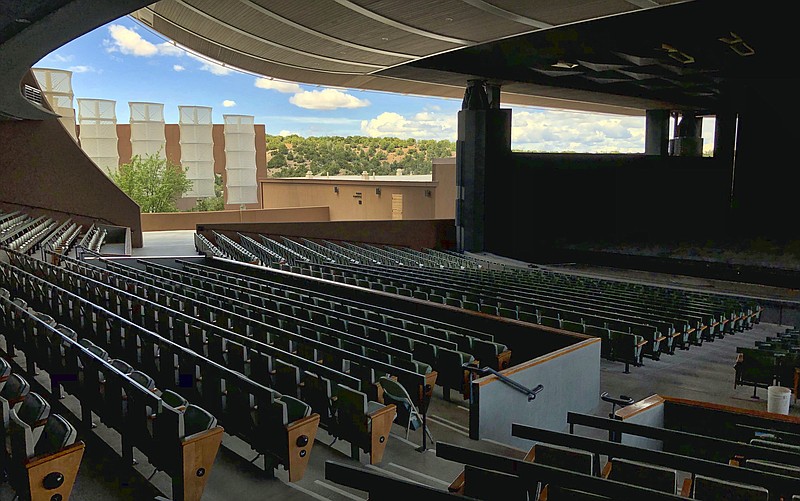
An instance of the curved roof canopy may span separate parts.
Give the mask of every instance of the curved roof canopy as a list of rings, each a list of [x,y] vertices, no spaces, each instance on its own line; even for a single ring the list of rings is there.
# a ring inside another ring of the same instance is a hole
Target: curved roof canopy
[[[764,77],[783,47],[780,25],[788,23],[767,9],[746,8],[720,0],[560,0],[556,2],[508,0],[326,0],[299,2],[290,0],[162,0],[132,13],[136,18],[181,45],[238,68],[284,80],[323,85],[461,98],[468,79],[481,78],[501,84],[503,103],[639,115],[649,108],[714,112],[729,101],[725,94],[741,82]]]
[[[462,98],[467,79],[486,77],[479,70],[488,62],[479,58],[473,59],[468,70],[425,65],[424,61],[532,33],[549,32],[561,26],[671,4],[672,0],[564,0],[556,2],[541,2],[505,0],[318,0],[303,2],[288,0],[162,0],[132,13],[134,17],[170,39],[194,51],[238,68],[283,80],[324,85],[456,98]],[[502,102],[639,115],[651,104],[642,100],[630,103],[614,102],[589,92],[564,94],[540,85],[521,85],[504,77]]]
[[[691,110],[701,114],[735,110],[740,96],[757,94],[768,100],[795,87],[796,77],[788,77],[793,54],[788,34],[794,29],[792,16],[782,16],[773,9],[733,4],[726,0],[560,0],[556,2],[524,0],[230,0],[163,0],[148,5],[146,0],[99,2],[92,0],[29,0],[8,2],[0,11],[0,62],[7,71],[0,73],[0,118],[43,118],[47,111],[34,108],[22,98],[19,82],[33,63],[62,44],[127,13],[178,44],[227,65],[276,79],[312,84],[454,98],[462,98],[468,79],[484,79],[501,86],[503,103],[643,116],[648,109]]]

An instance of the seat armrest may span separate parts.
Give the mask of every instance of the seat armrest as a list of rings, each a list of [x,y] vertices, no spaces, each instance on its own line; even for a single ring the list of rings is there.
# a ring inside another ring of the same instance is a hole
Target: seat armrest
[[[459,474],[451,483],[448,487],[449,492],[463,495],[464,489],[465,477],[465,473],[463,469]]]

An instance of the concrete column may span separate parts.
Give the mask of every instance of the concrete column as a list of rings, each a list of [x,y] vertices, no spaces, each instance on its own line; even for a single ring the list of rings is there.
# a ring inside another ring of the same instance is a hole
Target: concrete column
[[[675,132],[675,137],[672,142],[671,154],[674,156],[689,156],[698,157],[702,156],[703,143],[702,134],[702,118],[690,111],[685,111],[681,113],[680,119],[676,124]]]
[[[669,134],[669,126],[670,110],[646,110],[646,121],[645,154],[656,156],[668,156]]]
[[[477,252],[487,250],[487,244],[491,236],[490,222],[493,214],[502,214],[504,198],[503,186],[508,187],[508,176],[503,182],[504,172],[510,172],[511,152],[511,110],[499,108],[499,92],[490,88],[491,106],[483,81],[470,81],[466,90],[462,108],[458,115],[458,137],[456,151],[456,178],[457,188],[456,229],[459,250]]]

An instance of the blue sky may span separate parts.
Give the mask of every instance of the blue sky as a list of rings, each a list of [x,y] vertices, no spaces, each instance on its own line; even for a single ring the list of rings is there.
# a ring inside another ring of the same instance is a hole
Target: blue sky
[[[351,135],[410,137],[418,139],[456,139],[456,119],[462,100],[412,96],[353,89],[339,89],[273,80],[221,65],[188,52],[129,17],[122,17],[64,45],[39,61],[34,67],[65,69],[73,72],[72,84],[77,106],[77,98],[115,99],[118,124],[129,122],[128,102],[137,101],[163,103],[166,123],[178,123],[178,105],[212,106],[215,123],[221,123],[223,114],[254,115],[256,123],[263,123],[268,134],[298,134],[302,136]],[[644,152],[644,117],[630,117],[581,113],[558,110],[512,106],[512,148],[522,150],[594,152]],[[704,126],[704,135],[708,141],[710,127]]]

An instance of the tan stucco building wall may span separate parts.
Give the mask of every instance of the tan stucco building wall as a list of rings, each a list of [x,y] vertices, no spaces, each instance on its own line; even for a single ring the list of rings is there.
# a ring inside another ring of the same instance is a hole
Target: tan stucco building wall
[[[435,160],[433,176],[430,181],[402,180],[402,175],[391,180],[340,178],[335,176],[312,178],[273,178],[261,180],[261,198],[264,209],[294,207],[329,206],[331,221],[374,220],[388,220],[453,219],[455,212],[455,158]]]

